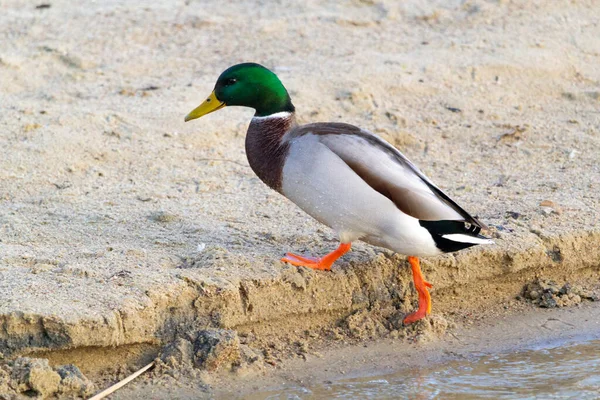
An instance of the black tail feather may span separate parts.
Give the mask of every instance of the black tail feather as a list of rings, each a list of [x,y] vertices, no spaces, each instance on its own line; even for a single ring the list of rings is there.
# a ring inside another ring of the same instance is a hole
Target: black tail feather
[[[444,252],[453,252],[476,245],[478,243],[458,242],[443,237],[444,235],[457,234],[461,234],[482,239],[488,239],[484,236],[480,235],[481,227],[472,223],[461,221],[450,220],[430,221],[418,220],[421,226],[428,230],[439,249]]]

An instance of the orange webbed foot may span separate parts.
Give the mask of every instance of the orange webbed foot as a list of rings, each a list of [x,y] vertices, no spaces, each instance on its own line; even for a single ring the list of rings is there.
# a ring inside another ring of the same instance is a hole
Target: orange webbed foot
[[[334,262],[343,255],[349,251],[351,247],[351,243],[341,243],[338,249],[320,258],[302,256],[291,253],[288,253],[280,260],[289,263],[295,266],[302,266],[318,270],[330,270]]]
[[[431,313],[431,297],[427,288],[432,288],[432,284],[424,280],[422,273],[420,269],[419,260],[417,257],[408,257],[408,260],[411,266],[415,288],[418,293],[419,299],[419,303],[418,310],[406,316],[403,322],[407,325],[424,318]]]
[[[280,261],[286,262],[298,267],[302,266],[307,267],[312,269],[323,270],[330,270],[332,265],[327,265],[322,262],[322,258],[310,257],[306,257],[298,255],[291,253],[287,253]]]

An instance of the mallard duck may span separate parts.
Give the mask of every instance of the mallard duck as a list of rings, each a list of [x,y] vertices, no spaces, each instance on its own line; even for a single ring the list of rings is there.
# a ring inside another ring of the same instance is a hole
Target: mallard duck
[[[241,106],[253,108],[255,112],[248,129],[245,144],[246,153],[250,167],[265,184],[285,196],[312,217],[333,229],[339,236],[340,244],[337,249],[322,257],[308,257],[288,252],[281,260],[293,265],[322,270],[330,270],[334,262],[350,250],[352,241],[359,240],[406,255],[412,270],[414,285],[419,297],[418,310],[405,316],[404,323],[409,324],[422,319],[431,312],[430,283],[425,280],[421,272],[418,257],[434,256],[493,241],[479,234],[485,225],[468,213],[433,183],[410,161],[399,151],[380,137],[366,130],[344,123],[315,123],[300,125],[296,122],[295,108],[285,87],[272,71],[256,63],[245,63],[231,66],[219,76],[213,91],[205,101],[186,116],[185,121],[193,120],[228,106]]]

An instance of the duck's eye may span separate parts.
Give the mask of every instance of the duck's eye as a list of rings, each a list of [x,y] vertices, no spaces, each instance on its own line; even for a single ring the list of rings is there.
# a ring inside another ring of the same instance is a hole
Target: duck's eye
[[[237,81],[238,80],[234,78],[230,78],[226,80],[224,84],[226,86],[230,86],[236,83]]]

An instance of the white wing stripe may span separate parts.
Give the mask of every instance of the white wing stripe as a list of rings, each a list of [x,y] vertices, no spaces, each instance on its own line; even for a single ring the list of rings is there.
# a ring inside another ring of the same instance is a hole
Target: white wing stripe
[[[461,234],[449,234],[445,235],[442,235],[442,239],[443,238],[456,242],[462,243],[485,244],[490,244],[494,243],[492,240],[484,238],[480,238],[472,236]]]

